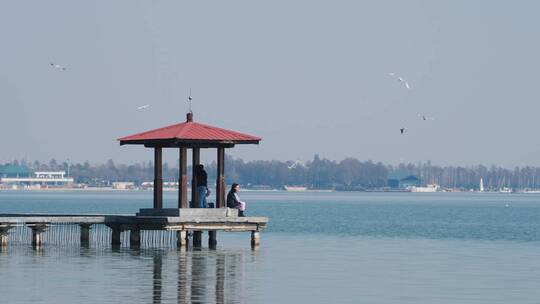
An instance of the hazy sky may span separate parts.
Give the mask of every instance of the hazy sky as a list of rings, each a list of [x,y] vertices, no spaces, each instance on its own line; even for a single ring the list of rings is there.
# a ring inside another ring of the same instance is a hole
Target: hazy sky
[[[195,120],[263,137],[261,146],[240,146],[226,152],[245,159],[309,160],[316,153],[336,161],[348,157],[392,163],[429,160],[437,164],[540,165],[540,144],[537,133],[540,110],[540,1],[344,1],[288,0],[260,1],[98,0],[4,1],[0,2],[0,127],[1,133],[0,162],[15,159],[63,160],[101,162],[110,158],[123,163],[152,160],[152,151],[138,146],[120,148],[116,138],[185,120],[187,90],[193,89]],[[413,87],[408,91],[387,72],[395,72],[406,78]],[[49,66],[50,62],[66,65],[67,71],[55,70]],[[433,121],[420,121],[418,113],[434,117]],[[166,159],[173,161],[177,151],[166,151]],[[148,110],[136,111],[137,106],[151,104]],[[214,150],[202,155],[209,160],[216,154]],[[398,134],[401,126],[409,129],[405,136]]]

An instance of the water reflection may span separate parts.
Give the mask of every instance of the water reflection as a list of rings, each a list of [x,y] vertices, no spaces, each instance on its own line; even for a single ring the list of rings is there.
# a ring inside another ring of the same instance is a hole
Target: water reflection
[[[140,254],[144,256],[151,252],[152,258],[152,303],[170,303],[173,295],[171,291],[175,289],[177,303],[184,304],[190,303],[194,304],[207,303],[240,303],[241,288],[243,279],[242,264],[245,260],[244,254],[255,254],[247,251],[192,249],[194,250],[164,251],[153,251]],[[171,271],[174,266],[178,267],[176,274]]]
[[[153,257],[153,281],[152,279],[153,285],[153,303],[156,304],[161,303],[162,295],[162,270],[163,258],[161,254],[158,254]]]
[[[205,290],[206,282],[209,277],[206,272],[206,257],[201,254],[201,251],[195,251],[191,258],[191,302],[195,304],[204,303],[206,294]]]
[[[247,280],[246,271],[251,268],[260,253],[245,249],[209,249],[205,248],[182,250],[171,248],[145,248],[134,250],[127,248],[91,248],[43,246],[41,250],[36,250],[29,245],[23,246],[13,245],[0,249],[0,285],[1,303],[43,303],[41,294],[47,298],[56,297],[63,303],[195,303],[242,303],[246,297],[243,281]],[[29,276],[34,277],[31,281],[26,280]]]
[[[185,250],[181,249],[179,253],[178,260],[178,264],[177,295],[177,299],[179,304],[183,304],[188,303],[187,298],[188,286],[187,288],[188,276],[188,266],[187,268],[188,261],[187,254]]]
[[[225,277],[225,255],[222,253],[218,253],[216,259],[216,276],[215,291],[216,289],[215,295],[216,303],[225,303],[224,299]]]

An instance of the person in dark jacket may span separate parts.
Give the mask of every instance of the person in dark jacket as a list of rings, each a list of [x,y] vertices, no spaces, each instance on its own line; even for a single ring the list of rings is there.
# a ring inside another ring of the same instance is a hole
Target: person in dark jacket
[[[246,207],[246,203],[240,200],[238,193],[240,188],[239,184],[235,183],[233,183],[229,192],[228,191],[227,200],[227,207],[237,209],[239,210],[239,216],[241,217],[245,217],[244,212]]]
[[[207,174],[202,164],[199,164],[195,166],[196,170],[195,171],[197,182],[198,199],[199,199],[197,207],[202,208],[207,208],[207,201],[206,199],[208,191],[207,182]]]

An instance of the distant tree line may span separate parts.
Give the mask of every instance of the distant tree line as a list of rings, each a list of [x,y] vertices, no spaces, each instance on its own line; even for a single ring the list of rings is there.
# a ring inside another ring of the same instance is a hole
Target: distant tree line
[[[304,186],[317,189],[359,190],[366,189],[382,188],[387,186],[387,179],[392,172],[399,171],[418,177],[422,184],[436,183],[445,188],[478,189],[480,178],[483,178],[485,189],[497,189],[502,187],[517,188],[540,188],[540,167],[516,167],[512,169],[495,166],[487,167],[483,165],[466,167],[458,166],[439,166],[433,165],[429,162],[413,164],[401,164],[397,166],[385,165],[380,162],[362,161],[352,158],[347,158],[338,162],[315,155],[313,159],[304,163],[288,161],[271,161],[257,160],[248,162],[228,156],[225,162],[227,184],[236,182],[249,187],[263,187],[280,188],[286,185]],[[138,184],[153,180],[153,162],[138,163],[129,165],[123,164],[117,164],[110,160],[103,164],[78,163],[58,162],[52,158],[48,163],[21,161],[14,161],[9,164],[27,166],[36,171],[60,170],[67,171],[77,182],[97,186],[107,185],[116,181],[129,181]],[[163,173],[164,181],[174,182],[178,180],[178,164],[171,166],[165,162],[163,166]],[[216,180],[216,162],[205,165],[210,180]]]

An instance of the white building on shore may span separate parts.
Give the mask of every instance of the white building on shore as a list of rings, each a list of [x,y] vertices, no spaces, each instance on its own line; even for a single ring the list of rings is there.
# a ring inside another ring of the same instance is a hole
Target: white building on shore
[[[0,176],[0,184],[15,185],[26,185],[30,186],[33,185],[56,186],[63,186],[70,185],[74,183],[74,179],[70,177],[66,177],[66,171],[37,171],[32,173],[28,172],[27,174],[5,174],[2,176]]]
[[[440,190],[440,186],[436,184],[429,184],[424,187],[414,186],[410,188],[410,191],[413,192],[437,192]]]
[[[112,185],[112,189],[119,190],[131,190],[135,189],[135,183],[133,182],[113,182]]]

